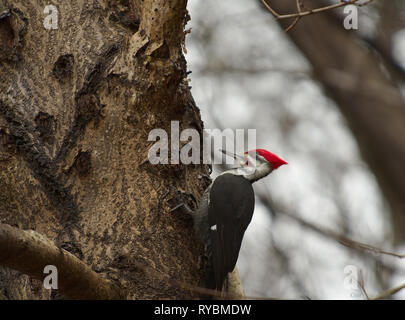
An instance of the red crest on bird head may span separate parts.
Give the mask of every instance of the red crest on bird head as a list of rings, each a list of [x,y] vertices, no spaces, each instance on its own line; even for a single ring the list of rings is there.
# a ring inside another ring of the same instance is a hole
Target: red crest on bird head
[[[264,149],[255,149],[253,150],[252,150],[245,152],[245,156],[246,155],[251,152],[255,152],[260,156],[264,158],[271,166],[274,169],[276,169],[283,165],[288,164],[288,163],[276,155]]]

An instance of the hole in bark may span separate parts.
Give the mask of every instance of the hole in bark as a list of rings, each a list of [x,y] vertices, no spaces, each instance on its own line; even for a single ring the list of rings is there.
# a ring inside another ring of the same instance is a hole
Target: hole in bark
[[[70,77],[72,73],[73,64],[74,62],[74,58],[72,54],[68,54],[60,56],[59,57],[55,63],[53,68],[53,72],[54,76],[58,78],[60,81],[67,77]]]
[[[7,136],[6,132],[2,129],[0,129],[0,145],[5,145],[7,142]]]
[[[13,55],[15,51],[15,33],[11,24],[11,14],[9,10],[4,10],[0,15],[0,60],[9,60],[13,59]]]
[[[80,120],[88,121],[99,114],[100,107],[96,96],[92,94],[86,94],[81,96],[80,96],[78,100],[77,105],[79,117]]]
[[[134,33],[139,29],[140,21],[138,17],[133,13],[132,12],[122,11],[124,12],[119,12],[118,15],[119,22],[124,26],[128,28]]]
[[[7,153],[15,153],[17,150],[17,144],[19,143],[18,138],[12,135],[8,134],[8,130],[6,129],[1,129],[0,127],[0,150]]]
[[[80,151],[76,157],[75,159],[74,166],[79,173],[79,174],[83,175],[87,175],[90,172],[91,168],[91,152],[87,151]]]
[[[41,112],[39,112],[36,117],[35,120],[36,126],[36,130],[39,131],[40,138],[41,138],[45,141],[52,141],[54,136],[53,137],[56,127],[56,123],[55,118],[47,113]]]

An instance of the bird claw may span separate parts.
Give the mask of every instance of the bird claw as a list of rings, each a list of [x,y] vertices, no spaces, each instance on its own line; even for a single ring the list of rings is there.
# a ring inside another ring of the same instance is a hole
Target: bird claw
[[[175,211],[183,206],[183,203],[181,203],[177,205],[168,211],[170,212],[168,213],[171,213]]]
[[[168,211],[171,213],[178,210],[178,209],[182,209],[180,211],[184,213],[189,215],[193,215],[194,211],[186,204],[185,203],[181,203],[177,205]]]

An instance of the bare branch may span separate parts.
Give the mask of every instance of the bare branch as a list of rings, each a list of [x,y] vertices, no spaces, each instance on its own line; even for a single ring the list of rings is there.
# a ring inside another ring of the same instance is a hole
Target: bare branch
[[[387,251],[376,247],[353,240],[333,230],[317,226],[296,215],[283,211],[282,214],[295,220],[301,224],[309,229],[327,237],[331,238],[348,247],[358,250],[369,252],[376,254],[382,254],[392,256],[400,259],[405,258],[405,254],[399,254]],[[262,201],[263,204],[273,211],[269,198],[261,194],[257,194],[258,198]]]
[[[341,2],[335,4],[322,7],[314,9],[311,9],[303,11],[301,9],[301,5],[300,0],[296,0],[297,4],[297,12],[290,14],[280,14],[275,11],[269,4],[266,0],[261,0],[261,2],[272,15],[278,20],[284,19],[295,18],[295,20],[284,30],[287,32],[293,28],[302,17],[331,10],[349,5],[354,5],[360,7],[366,5],[374,0],[367,0],[363,2],[360,0],[341,0]]]
[[[44,276],[43,270],[46,265],[52,265],[56,266],[58,273],[58,290],[64,296],[71,299],[122,299],[126,297],[125,293],[112,283],[99,275],[72,254],[55,246],[54,243],[42,235],[34,231],[26,231],[4,224],[0,224],[0,265],[14,269],[27,275],[35,279],[43,280]]]
[[[294,21],[285,29],[285,32],[288,32],[289,31],[297,24],[301,17],[299,16],[297,17],[296,17]],[[301,3],[300,1],[302,0],[296,0],[296,2],[298,13],[299,13],[303,12],[301,10]]]
[[[363,273],[363,272],[360,268],[359,281],[358,279],[358,284],[363,294],[367,300],[370,300],[369,296],[365,288]]]
[[[374,253],[387,255],[402,259],[405,258],[405,254],[399,254],[387,251],[376,247],[353,240],[343,235],[342,235],[335,231],[319,227],[315,225],[310,223],[299,217],[292,214],[286,213],[282,213],[289,217],[294,219],[303,225],[317,232],[332,238],[334,239],[343,245],[350,247],[357,250],[366,251]]]
[[[400,259],[405,258],[405,254],[399,254],[384,250],[370,245],[355,241],[344,236],[340,235],[336,235],[337,240],[342,244],[349,247],[360,250],[367,251],[374,253],[382,254],[392,256]]]
[[[379,300],[384,299],[392,295],[393,295],[398,292],[405,288],[405,284],[403,284],[399,286],[394,288],[389,289],[383,292],[377,296],[370,299],[371,300]]]

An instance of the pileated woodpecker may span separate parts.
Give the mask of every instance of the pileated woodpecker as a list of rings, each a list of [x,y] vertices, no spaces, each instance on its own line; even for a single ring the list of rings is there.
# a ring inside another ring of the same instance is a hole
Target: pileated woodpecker
[[[244,157],[223,151],[222,152],[236,159],[241,161],[241,167],[223,172],[215,179],[205,191],[196,212],[192,212],[195,228],[201,240],[204,244],[205,251],[208,261],[206,268],[206,287],[221,291],[226,277],[235,268],[244,234],[253,216],[255,198],[252,183],[268,175],[274,170],[287,163],[276,155],[264,149],[256,149],[244,153]]]

